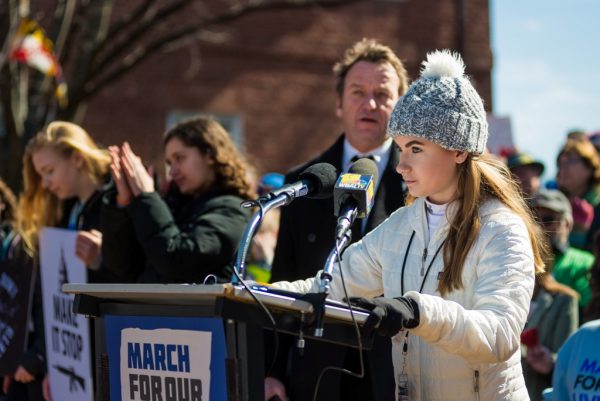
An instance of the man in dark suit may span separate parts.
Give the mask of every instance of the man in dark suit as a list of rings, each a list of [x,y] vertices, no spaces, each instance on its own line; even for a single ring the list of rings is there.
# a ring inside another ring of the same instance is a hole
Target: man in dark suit
[[[333,68],[337,79],[337,97],[336,113],[342,122],[344,132],[331,147],[319,156],[305,164],[292,170],[286,177],[286,182],[296,182],[299,173],[312,164],[324,162],[334,165],[340,172],[347,171],[355,157],[371,157],[376,162],[379,172],[374,205],[365,222],[357,220],[352,227],[352,241],[356,241],[384,220],[404,202],[405,188],[401,176],[394,171],[400,157],[386,131],[388,120],[397,101],[406,91],[408,84],[407,74],[401,62],[391,49],[372,40],[363,39],[347,49],[343,57]],[[290,205],[282,209],[279,233],[272,270],[272,281],[304,279],[315,275],[318,270],[322,269],[329,253],[334,246],[334,233],[337,222],[332,199],[319,200],[297,199]],[[366,377],[361,380],[329,370],[321,381],[318,400],[337,401],[369,400],[378,401],[394,400],[394,382],[390,340],[378,336],[372,351],[365,353]],[[357,351],[348,351],[338,346],[307,340],[303,357],[299,355],[294,346],[289,354],[285,348],[279,351],[290,358],[285,377],[278,375],[287,385],[287,391],[291,401],[304,401],[312,399],[318,376],[326,366],[346,366],[355,372],[359,371]]]

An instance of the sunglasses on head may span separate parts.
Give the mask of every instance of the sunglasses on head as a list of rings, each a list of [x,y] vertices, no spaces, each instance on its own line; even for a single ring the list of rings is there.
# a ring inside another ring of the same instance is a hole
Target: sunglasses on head
[[[551,224],[558,223],[562,220],[560,215],[550,214],[541,214],[540,213],[539,218],[540,223],[545,224]]]

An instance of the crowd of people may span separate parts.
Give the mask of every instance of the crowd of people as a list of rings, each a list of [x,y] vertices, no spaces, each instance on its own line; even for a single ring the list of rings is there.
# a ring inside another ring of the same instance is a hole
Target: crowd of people
[[[265,399],[346,401],[371,400],[571,400],[574,393],[600,395],[600,389],[586,387],[578,374],[584,364],[600,363],[594,353],[585,354],[585,345],[598,340],[600,309],[600,177],[600,154],[593,137],[581,132],[570,133],[558,153],[556,179],[543,184],[544,163],[518,150],[495,156],[486,151],[488,128],[483,102],[467,76],[461,56],[446,50],[428,54],[420,75],[411,85],[401,59],[387,46],[366,38],[348,48],[334,67],[337,99],[336,114],[343,128],[337,140],[316,157],[284,175],[273,172],[260,177],[217,120],[201,116],[180,123],[166,131],[162,144],[168,169],[166,185],[160,185],[128,143],[103,148],[79,125],[61,121],[50,122],[26,144],[23,162],[23,190],[18,199],[0,180],[0,261],[10,259],[39,275],[39,231],[44,227],[58,227],[77,231],[75,255],[86,265],[89,283],[186,283],[227,282],[231,279],[235,252],[251,214],[240,203],[298,179],[298,174],[310,165],[326,162],[345,172],[357,158],[372,158],[379,170],[373,206],[367,218],[353,223],[351,244],[343,253],[340,269],[334,269],[330,298],[347,301],[372,312],[364,325],[374,333],[373,349],[361,352],[308,339],[301,354],[290,337],[281,338],[278,358],[265,381]],[[335,242],[336,219],[332,199],[301,199],[266,215],[248,257],[248,274],[255,280],[300,293],[315,291],[316,278]],[[29,315],[27,344],[14,373],[4,377],[1,400],[49,400],[40,281],[36,280]],[[357,372],[364,357],[364,376],[342,374],[341,368]],[[325,373],[326,386],[317,386]]]

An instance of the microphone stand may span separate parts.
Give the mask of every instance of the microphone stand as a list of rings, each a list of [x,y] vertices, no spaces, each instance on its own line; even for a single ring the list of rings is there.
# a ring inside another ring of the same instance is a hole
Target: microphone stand
[[[255,201],[247,201],[242,203],[242,207],[247,208],[257,206],[260,208],[252,216],[249,223],[247,224],[239,244],[234,268],[243,280],[245,277],[245,261],[253,236],[258,229],[264,215],[270,210],[287,204],[290,200],[290,195],[284,192],[270,199],[259,199]],[[235,285],[238,284],[238,276],[234,274],[231,283]]]
[[[329,293],[330,289],[330,284],[333,278],[333,271],[335,264],[338,259],[339,253],[347,246],[351,239],[351,230],[348,229],[343,232],[338,241],[336,238],[336,245],[329,254],[324,267],[319,278],[319,291],[318,293],[322,299],[322,302],[314,305],[315,309],[315,319],[316,321],[314,333],[315,337],[322,337],[323,332],[325,305],[325,300]]]

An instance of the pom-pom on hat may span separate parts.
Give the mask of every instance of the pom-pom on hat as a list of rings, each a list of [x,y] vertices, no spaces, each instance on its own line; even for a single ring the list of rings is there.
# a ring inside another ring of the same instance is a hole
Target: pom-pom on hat
[[[488,136],[488,126],[482,100],[464,73],[465,65],[459,54],[446,50],[429,53],[421,71],[421,77],[410,86],[407,92],[397,103],[388,124],[388,133],[393,137],[401,135],[421,137],[437,144],[446,149],[464,151],[475,154],[481,154],[485,149]]]

